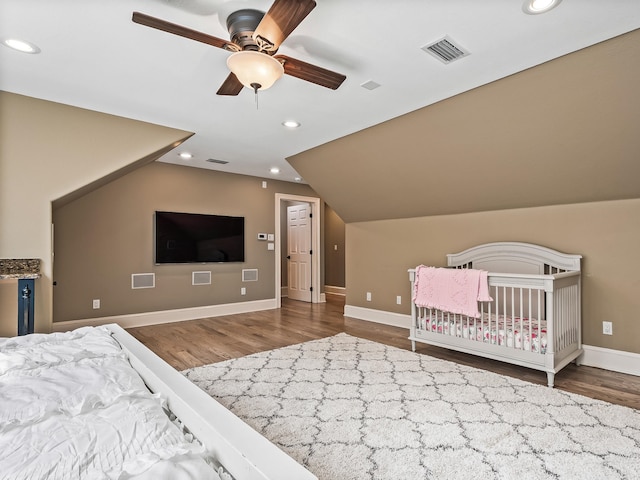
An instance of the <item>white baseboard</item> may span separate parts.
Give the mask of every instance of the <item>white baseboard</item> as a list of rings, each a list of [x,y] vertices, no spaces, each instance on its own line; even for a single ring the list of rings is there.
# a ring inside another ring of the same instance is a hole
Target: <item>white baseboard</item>
[[[589,345],[583,345],[584,352],[582,356],[579,360],[582,365],[595,367],[622,373],[640,376],[640,354],[603,348]]]
[[[345,297],[346,295],[346,288],[344,287],[333,286],[325,285],[324,289],[326,294],[329,295],[337,295]]]
[[[393,326],[405,328],[409,329],[411,324],[411,316],[409,315],[395,313],[349,305],[344,305],[344,315],[350,317]]]
[[[581,365],[589,366],[622,373],[640,376],[640,354],[603,348],[594,346],[583,345],[584,352],[579,361]],[[405,328],[409,329],[411,324],[411,316],[354,306],[349,305],[345,305],[344,310],[345,316],[383,324]]]
[[[218,316],[252,312],[278,308],[274,299],[205,306],[171,310],[139,313],[135,314],[112,316],[52,323],[52,331],[57,332],[67,331],[86,326],[95,326],[115,323],[124,328],[128,328],[184,321]]]

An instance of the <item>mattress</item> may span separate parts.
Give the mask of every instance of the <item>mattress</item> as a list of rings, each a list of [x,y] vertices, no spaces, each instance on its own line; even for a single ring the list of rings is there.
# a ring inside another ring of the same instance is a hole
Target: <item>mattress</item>
[[[547,328],[546,321],[526,318],[484,314],[477,319],[460,315],[449,314],[445,312],[424,309],[418,317],[418,329],[425,330],[435,333],[454,336],[482,342],[489,343],[536,353],[545,354],[547,347]]]
[[[0,478],[13,480],[28,479],[117,479],[158,480],[221,479],[208,461],[207,451],[180,427],[179,423],[171,419],[160,395],[151,393],[137,373],[130,365],[119,344],[105,327],[85,327],[72,332],[30,335],[0,340]]]

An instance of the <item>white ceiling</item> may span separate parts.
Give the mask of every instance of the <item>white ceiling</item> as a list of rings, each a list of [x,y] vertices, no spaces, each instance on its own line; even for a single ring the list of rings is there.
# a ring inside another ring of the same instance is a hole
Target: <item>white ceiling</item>
[[[38,55],[23,54],[0,45],[0,89],[11,92],[195,132],[182,146],[162,157],[162,161],[269,178],[271,167],[280,167],[279,179],[293,182],[297,175],[284,158],[327,142],[640,27],[640,0],[564,0],[558,7],[543,15],[525,15],[522,10],[523,0],[317,0],[318,5],[281,46],[280,53],[345,74],[348,78],[336,92],[286,75],[270,89],[259,93],[257,109],[253,92],[246,88],[236,97],[216,96],[216,90],[229,73],[225,62],[229,53],[220,49],[133,23],[130,18],[134,10],[226,39],[225,17],[242,7],[268,10],[271,0],[0,0],[0,39],[15,37],[35,43],[42,51]],[[471,54],[446,66],[419,48],[447,35]],[[280,123],[293,118],[303,124],[296,130],[287,130]],[[371,79],[382,86],[372,92],[360,86]],[[178,157],[180,151],[190,151],[195,157],[187,162]],[[227,166],[205,162],[210,158],[228,161]]]

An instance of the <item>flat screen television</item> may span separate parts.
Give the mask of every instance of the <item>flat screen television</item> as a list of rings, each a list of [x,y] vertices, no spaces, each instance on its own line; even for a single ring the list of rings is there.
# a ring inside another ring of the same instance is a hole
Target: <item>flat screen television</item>
[[[154,221],[155,264],[185,263],[211,263],[244,262],[244,217],[239,217],[215,215],[156,211]]]

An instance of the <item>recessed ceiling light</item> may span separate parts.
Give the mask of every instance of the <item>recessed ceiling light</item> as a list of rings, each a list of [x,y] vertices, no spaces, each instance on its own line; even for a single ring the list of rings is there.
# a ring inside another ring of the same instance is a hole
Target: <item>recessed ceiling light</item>
[[[547,12],[560,4],[562,0],[525,0],[523,7],[523,11],[527,14],[535,15]]]
[[[281,170],[277,167],[272,167],[270,170],[271,173],[274,174],[278,174],[280,171]]]
[[[192,154],[188,152],[183,152],[178,155],[183,159],[187,160],[192,158]]]
[[[302,124],[298,122],[293,120],[287,120],[282,123],[282,125],[288,128],[292,128],[291,129],[300,127],[301,125]]]
[[[300,177],[296,177],[293,179],[297,182],[301,182],[302,180],[302,178]]]
[[[21,52],[35,54],[40,53],[41,49],[34,44],[29,42],[13,38],[2,39],[2,44],[8,47]]]

